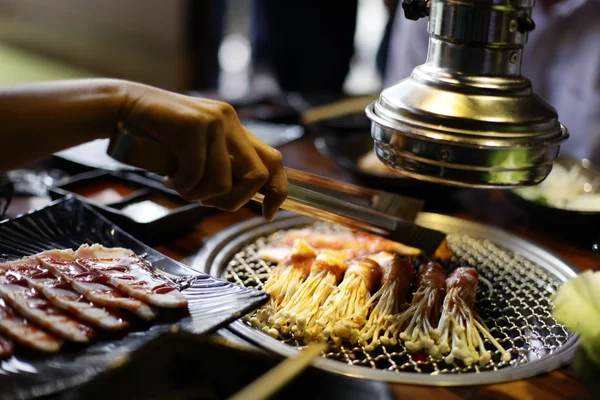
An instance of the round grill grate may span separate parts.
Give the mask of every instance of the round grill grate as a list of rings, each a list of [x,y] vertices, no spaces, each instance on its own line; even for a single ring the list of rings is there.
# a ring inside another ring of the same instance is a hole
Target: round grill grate
[[[322,364],[323,368],[353,375],[400,382],[453,385],[487,383],[521,378],[554,369],[571,358],[576,338],[551,317],[551,298],[568,276],[576,273],[571,269],[549,268],[543,257],[536,262],[517,253],[486,239],[478,239],[462,233],[448,233],[448,245],[457,259],[444,265],[449,269],[460,265],[475,266],[482,277],[491,282],[491,288],[480,281],[475,309],[482,318],[493,336],[512,355],[509,362],[502,361],[499,352],[486,340],[486,348],[492,352],[493,358],[484,365],[464,365],[460,361],[450,364],[439,358],[434,358],[421,352],[411,353],[401,344],[395,346],[383,345],[370,352],[362,346],[347,343],[338,347],[332,346],[324,356],[329,364]],[[275,266],[259,258],[256,253],[262,247],[275,246],[287,229],[306,227],[306,223],[286,227],[282,230],[245,233],[244,242],[231,245],[218,274],[242,286],[260,289]],[[276,341],[244,321],[236,330],[244,336],[258,338],[263,346],[276,348],[268,344]],[[316,230],[327,231],[344,229],[321,222],[317,222],[309,225]],[[301,348],[304,344],[290,337],[279,336],[279,343]],[[412,263],[417,264],[424,260],[413,258]],[[335,364],[343,364],[344,368],[336,368]],[[348,365],[362,367],[348,369]],[[503,376],[490,377],[490,373]]]

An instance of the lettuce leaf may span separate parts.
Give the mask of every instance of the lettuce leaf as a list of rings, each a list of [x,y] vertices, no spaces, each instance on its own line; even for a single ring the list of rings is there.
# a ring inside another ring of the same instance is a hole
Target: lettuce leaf
[[[600,271],[595,272],[587,271],[575,278],[565,283],[560,287],[553,300],[554,306],[553,315],[556,320],[564,325],[570,330],[581,335],[581,346],[585,349],[590,360],[600,365]]]

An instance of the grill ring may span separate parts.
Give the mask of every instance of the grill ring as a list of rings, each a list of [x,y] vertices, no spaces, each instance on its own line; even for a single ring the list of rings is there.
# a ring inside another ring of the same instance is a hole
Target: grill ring
[[[476,309],[488,324],[494,337],[510,350],[512,359],[508,366],[495,357],[493,362],[481,368],[475,366],[467,367],[426,359],[415,359],[399,346],[392,348],[384,346],[374,352],[366,352],[357,346],[344,348],[338,354],[328,353],[328,357],[338,356],[345,362],[323,357],[314,362],[313,366],[332,372],[354,377],[400,383],[440,386],[455,386],[489,384],[527,378],[552,371],[570,362],[574,356],[578,338],[552,319],[550,297],[562,283],[576,275],[577,269],[536,245],[500,230],[483,225],[437,214],[421,213],[417,221],[420,225],[445,231],[449,234],[448,241],[452,250],[462,261],[477,267],[481,275],[491,281],[495,287],[490,300],[485,285],[479,285]],[[196,257],[192,267],[245,286],[260,287],[260,281],[254,272],[268,273],[272,266],[263,262],[256,262],[252,254],[254,248],[269,244],[278,232],[314,224],[315,220],[289,213],[283,213],[272,223],[265,223],[263,218],[252,219],[226,229],[208,241],[203,252]],[[284,356],[291,356],[297,352],[297,348],[260,332],[244,321],[237,321],[229,327],[236,335],[253,344]],[[319,222],[317,226],[325,230],[330,226]]]

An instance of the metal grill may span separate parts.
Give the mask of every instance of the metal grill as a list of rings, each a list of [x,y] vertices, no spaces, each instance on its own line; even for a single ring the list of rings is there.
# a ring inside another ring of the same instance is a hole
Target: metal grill
[[[450,248],[458,258],[443,266],[449,270],[455,267],[469,265],[477,268],[481,276],[491,283],[492,291],[483,283],[479,284],[475,309],[490,329],[491,333],[511,355],[511,361],[504,364],[493,346],[485,345],[493,354],[492,360],[484,366],[474,365],[467,367],[461,363],[449,364],[422,353],[410,353],[402,346],[381,346],[370,352],[359,346],[344,345],[336,347],[313,362],[313,366],[332,372],[357,377],[402,383],[443,386],[490,384],[525,378],[548,372],[572,361],[579,338],[569,333],[551,317],[551,297],[562,283],[576,276],[577,269],[538,246],[504,231],[472,222],[432,213],[420,213],[416,221],[419,225],[447,232]],[[260,217],[234,225],[210,239],[195,259],[192,267],[247,287],[261,288],[275,265],[259,260],[256,253],[260,247],[276,245],[285,231],[309,226],[323,231],[344,229],[308,218],[289,213],[280,213],[274,222],[268,224]],[[293,356],[304,344],[287,337],[273,338],[239,319],[228,327],[228,336],[285,356]],[[424,258],[413,258],[412,263],[424,262]]]
[[[469,265],[477,268],[479,273],[492,284],[492,294],[484,283],[479,285],[475,309],[485,322],[494,338],[511,354],[511,361],[504,363],[495,348],[486,339],[486,347],[493,355],[491,361],[482,366],[476,365],[466,366],[460,362],[449,364],[442,359],[429,356],[421,352],[411,353],[401,344],[396,346],[381,346],[372,351],[367,351],[363,346],[346,344],[331,349],[324,357],[353,365],[389,371],[426,373],[436,375],[440,374],[478,372],[520,365],[549,356],[562,347],[572,335],[551,317],[551,298],[561,283],[557,277],[519,255],[495,245],[488,240],[474,239],[466,235],[450,234],[448,238],[449,247],[459,260],[453,264]],[[261,288],[275,266],[256,257],[258,249],[265,246],[275,246],[285,231],[278,231],[270,235],[261,237],[243,247],[228,264],[224,274],[228,280],[247,287]],[[323,223],[315,223],[311,228],[323,231],[339,230],[340,228]],[[290,337],[279,336],[281,341],[292,346],[301,347],[305,344]]]

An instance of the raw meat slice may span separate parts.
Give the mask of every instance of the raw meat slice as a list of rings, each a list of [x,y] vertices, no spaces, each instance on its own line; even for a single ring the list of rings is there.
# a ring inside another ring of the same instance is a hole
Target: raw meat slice
[[[136,299],[126,296],[120,291],[109,285],[107,279],[80,263],[76,262],[75,252],[69,250],[49,250],[36,256],[40,263],[62,279],[71,285],[74,290],[82,294],[90,301],[103,306],[117,308],[125,309],[135,313],[142,318],[149,320],[155,317],[156,313],[154,309],[145,303]]]

